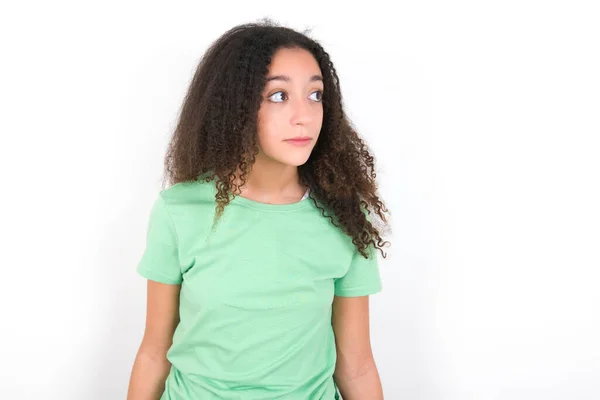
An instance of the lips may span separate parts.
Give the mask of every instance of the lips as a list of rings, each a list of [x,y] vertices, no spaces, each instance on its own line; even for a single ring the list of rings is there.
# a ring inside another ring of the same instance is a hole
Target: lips
[[[298,138],[294,138],[285,140],[285,142],[286,142],[293,145],[300,146],[305,145],[311,142],[312,139],[309,137],[300,137]]]
[[[304,142],[307,142],[311,139],[309,138],[305,139],[289,139],[285,141],[294,142],[300,143]]]

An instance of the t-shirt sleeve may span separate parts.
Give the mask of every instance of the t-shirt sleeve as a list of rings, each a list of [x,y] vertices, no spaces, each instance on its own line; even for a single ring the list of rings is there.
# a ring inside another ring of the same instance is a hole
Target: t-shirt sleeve
[[[147,279],[167,284],[180,284],[182,281],[182,276],[178,253],[178,241],[175,228],[167,209],[163,198],[159,195],[155,201],[151,209],[146,232],[146,243],[144,252],[137,266],[137,272]]]
[[[380,292],[382,288],[381,278],[379,269],[377,249],[372,245],[367,248],[367,252],[370,258],[365,259],[359,251],[355,248],[348,271],[344,276],[336,279],[334,293],[336,296],[347,297],[354,297],[370,295]]]

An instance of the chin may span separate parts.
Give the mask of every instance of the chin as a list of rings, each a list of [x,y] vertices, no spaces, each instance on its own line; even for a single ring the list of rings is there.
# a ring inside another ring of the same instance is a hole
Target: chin
[[[292,166],[297,167],[302,165],[306,163],[309,159],[312,153],[312,148],[310,149],[306,148],[301,150],[299,149],[290,151],[287,147],[286,149],[270,152],[265,152],[264,154],[265,158],[288,166]]]
[[[280,162],[284,163],[284,164],[297,167],[302,165],[306,163],[308,161],[310,154],[305,157],[301,157],[289,158],[280,160]]]

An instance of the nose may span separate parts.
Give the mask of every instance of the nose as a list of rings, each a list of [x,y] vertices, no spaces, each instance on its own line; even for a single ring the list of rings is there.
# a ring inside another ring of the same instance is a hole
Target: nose
[[[292,106],[293,110],[292,115],[291,122],[293,125],[300,124],[306,124],[311,122],[313,117],[312,115],[313,111],[311,107],[310,101],[302,98],[298,98],[292,102]]]

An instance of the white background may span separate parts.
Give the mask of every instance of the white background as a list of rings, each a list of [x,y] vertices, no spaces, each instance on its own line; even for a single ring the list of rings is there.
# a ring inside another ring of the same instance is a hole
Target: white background
[[[124,399],[133,360],[144,328],[145,282],[134,270],[143,250],[148,211],[160,187],[164,150],[193,70],[207,46],[231,26],[268,16],[299,30],[310,28],[331,55],[339,73],[347,112],[376,155],[382,196],[392,212],[392,245],[381,265],[385,290],[372,298],[372,341],[387,400],[600,399],[600,160],[600,14],[592,1],[520,1],[455,1],[368,2],[354,5],[320,1],[232,2],[21,2],[0,7],[0,165],[2,173],[0,313],[0,397],[7,399]]]

